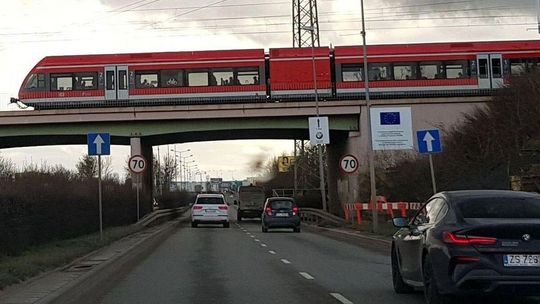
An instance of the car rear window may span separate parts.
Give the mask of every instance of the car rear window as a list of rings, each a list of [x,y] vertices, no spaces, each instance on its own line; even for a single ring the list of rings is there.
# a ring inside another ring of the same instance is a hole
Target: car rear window
[[[224,202],[222,198],[218,197],[200,197],[198,198],[197,199],[196,204],[215,205],[220,204],[224,204]]]
[[[287,200],[284,200],[280,201],[272,201],[271,204],[272,209],[292,209],[294,204],[292,201]]]
[[[540,218],[540,199],[531,197],[523,198],[510,198],[499,197],[495,198],[474,198],[468,199],[459,203],[458,207],[461,213],[464,218]]]

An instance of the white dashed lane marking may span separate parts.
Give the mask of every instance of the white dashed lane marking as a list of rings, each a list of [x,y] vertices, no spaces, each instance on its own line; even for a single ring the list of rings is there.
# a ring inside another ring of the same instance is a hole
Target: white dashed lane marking
[[[260,240],[258,239],[254,239],[255,242],[260,242]]]
[[[346,304],[355,304],[340,294],[338,293],[330,293],[331,297],[332,296],[341,302],[341,303]]]
[[[269,253],[274,255],[277,253],[274,251],[270,251],[272,250],[268,251]]]
[[[308,280],[312,280],[315,278],[308,273],[306,272],[300,272],[298,273],[306,279]]]
[[[281,261],[285,264],[291,264],[291,262],[285,259],[281,259]]]
[[[263,243],[262,242],[261,247],[267,247],[267,245]]]

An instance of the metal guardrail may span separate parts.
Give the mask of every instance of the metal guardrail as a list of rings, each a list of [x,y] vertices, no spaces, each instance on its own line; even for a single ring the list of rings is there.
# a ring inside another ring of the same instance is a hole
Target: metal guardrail
[[[340,226],[345,226],[349,224],[342,218],[326,212],[322,210],[318,209],[310,208],[300,208],[300,214],[302,221],[310,224],[319,225],[328,224],[328,223]]]
[[[167,219],[181,215],[185,212],[190,209],[190,205],[177,208],[173,209],[163,209],[152,212],[146,215],[135,224],[139,226],[146,227],[150,226],[156,222],[160,221],[164,219]]]

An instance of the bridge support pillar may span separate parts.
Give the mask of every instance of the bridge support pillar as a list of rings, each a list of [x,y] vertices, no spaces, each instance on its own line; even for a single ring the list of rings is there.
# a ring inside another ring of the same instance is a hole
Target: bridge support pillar
[[[153,187],[153,150],[151,145],[145,144],[143,139],[142,141],[140,137],[133,137],[130,139],[131,151],[131,155],[141,155],[145,158],[147,163],[145,172],[141,176],[140,180],[141,184],[140,186],[141,192],[140,201],[141,215],[145,214],[152,211]],[[132,173],[131,175],[133,188],[135,189],[138,178]]]
[[[329,178],[328,184],[331,203],[330,211],[335,214],[343,214],[342,204],[360,202],[360,191],[362,176],[361,172],[364,172],[366,167],[364,167],[366,156],[361,149],[364,135],[359,132],[350,132],[346,138],[333,142],[328,148],[328,156]],[[358,159],[360,168],[355,174],[347,174],[342,171],[340,167],[340,159],[347,154],[353,155]]]

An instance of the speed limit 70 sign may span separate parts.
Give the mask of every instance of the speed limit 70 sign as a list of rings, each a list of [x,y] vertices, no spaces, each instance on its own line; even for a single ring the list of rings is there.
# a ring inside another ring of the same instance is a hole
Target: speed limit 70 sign
[[[133,155],[129,160],[128,166],[129,166],[130,171],[137,174],[140,173],[144,172],[146,168],[146,160],[143,156],[139,155]]]
[[[358,159],[355,156],[351,155],[346,155],[340,159],[340,167],[342,171],[348,174],[352,174],[358,171],[359,165]]]

